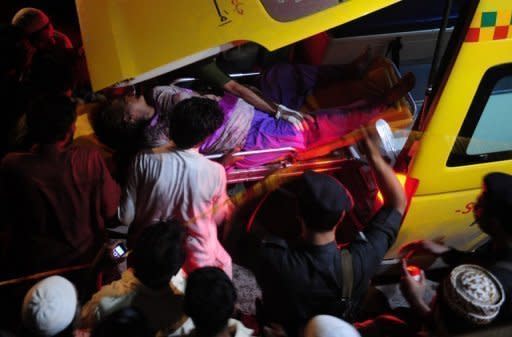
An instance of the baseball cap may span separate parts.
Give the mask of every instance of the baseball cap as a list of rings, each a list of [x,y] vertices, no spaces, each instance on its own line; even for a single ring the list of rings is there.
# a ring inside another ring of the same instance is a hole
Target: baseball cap
[[[353,208],[354,203],[351,194],[340,181],[329,175],[308,170],[302,175],[302,189],[298,196],[299,204],[301,212],[309,226],[314,223],[317,229],[321,229],[330,230],[339,222],[345,213]]]

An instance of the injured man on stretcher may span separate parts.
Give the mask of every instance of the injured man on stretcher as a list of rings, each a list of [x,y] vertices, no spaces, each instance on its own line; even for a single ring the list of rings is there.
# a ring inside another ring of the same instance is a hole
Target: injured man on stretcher
[[[200,152],[206,155],[211,154],[227,153],[235,149],[250,151],[291,147],[300,152],[335,141],[364,125],[378,119],[413,88],[415,82],[413,74],[405,74],[402,78],[397,80],[370,97],[365,97],[340,106],[322,106],[306,113],[304,106],[301,113],[298,106],[293,106],[295,110],[280,104],[275,115],[260,111],[239,97],[226,93],[221,97],[209,94],[203,96],[192,90],[174,85],[154,87],[152,91],[152,104],[148,106],[143,96],[134,96],[121,102],[112,102],[119,109],[110,109],[109,113],[123,113],[122,120],[126,123],[144,125],[144,147],[161,147],[169,143],[167,122],[168,114],[172,114],[173,107],[181,101],[197,96],[216,101],[224,114],[224,121],[220,127],[201,144]],[[262,88],[262,92],[278,92],[281,97],[276,98],[297,102],[306,106],[307,97],[298,97],[296,86],[286,85],[295,91],[286,92],[282,90],[284,80],[279,81],[268,81]],[[266,153],[257,155],[243,157],[234,164],[237,168],[250,168],[272,162],[282,157],[282,153]],[[272,70],[276,73],[282,72],[282,68]],[[338,90],[335,86],[331,86],[329,91]],[[344,92],[339,91],[336,95],[343,96]],[[311,93],[311,89],[305,91],[301,88],[304,93]],[[300,67],[292,71],[302,71]]]

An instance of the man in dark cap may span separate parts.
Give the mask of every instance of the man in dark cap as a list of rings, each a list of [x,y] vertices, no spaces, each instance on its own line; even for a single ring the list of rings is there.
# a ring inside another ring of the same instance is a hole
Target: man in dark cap
[[[489,242],[474,252],[462,252],[434,241],[424,240],[413,242],[402,247],[401,253],[405,255],[410,252],[417,253],[425,253],[441,257],[443,261],[452,266],[468,263],[478,264],[485,267],[495,275],[502,284],[506,293],[506,302],[502,305],[499,318],[508,322],[512,317],[512,215],[512,176],[504,173],[490,173],[484,177],[482,192],[478,198],[474,208],[475,221],[483,232],[489,235]]]
[[[295,194],[300,221],[302,225],[302,241],[296,246],[278,237],[267,235],[259,242],[253,267],[263,292],[263,311],[265,323],[277,323],[283,326],[289,336],[296,336],[299,330],[315,315],[327,314],[350,320],[354,309],[358,306],[368,287],[369,281],[375,273],[385,254],[397,236],[406,206],[406,196],[392,169],[382,158],[376,145],[367,137],[364,142],[366,155],[374,173],[378,186],[384,197],[384,204],[367,225],[364,233],[345,248],[340,250],[335,239],[336,228],[341,224],[346,214],[354,206],[351,194],[340,182],[330,175],[307,171],[297,182],[299,192]]]

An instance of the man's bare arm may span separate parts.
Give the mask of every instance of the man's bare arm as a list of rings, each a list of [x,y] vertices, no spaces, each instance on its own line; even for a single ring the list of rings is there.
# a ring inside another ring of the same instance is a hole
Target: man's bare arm
[[[241,84],[234,80],[231,80],[225,84],[223,88],[227,91],[243,99],[248,103],[260,110],[274,115],[277,113],[277,105],[274,103],[265,99],[255,91]]]
[[[380,192],[381,191],[384,201],[384,205],[397,209],[403,216],[406,208],[407,201],[405,193],[393,170],[383,158],[379,151],[378,147],[363,128],[363,132],[366,136],[363,142],[365,153],[369,163],[372,167]]]

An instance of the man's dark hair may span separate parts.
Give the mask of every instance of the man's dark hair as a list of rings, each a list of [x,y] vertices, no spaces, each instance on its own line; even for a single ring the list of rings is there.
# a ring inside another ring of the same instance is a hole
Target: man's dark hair
[[[216,101],[210,99],[197,97],[193,97],[179,102],[169,114],[169,131],[170,137],[174,142],[178,148],[183,149],[191,148],[197,145],[206,139],[210,135],[216,131],[222,124],[224,120],[224,116],[223,112]]]
[[[119,310],[111,314],[101,321],[92,331],[91,337],[150,337],[155,335],[151,333],[146,317],[137,309],[128,307]]]
[[[62,95],[49,95],[35,98],[31,104],[27,113],[26,117],[28,133],[31,138],[35,143],[44,144],[53,144],[64,139],[76,119],[76,105],[69,97]]]
[[[132,152],[137,150],[140,146],[142,142],[144,126],[146,125],[142,122],[134,124],[126,122],[124,118],[127,105],[123,98],[117,98],[112,100],[97,102],[93,104],[89,112],[89,120],[92,127],[98,140],[112,149],[116,151],[127,152]]]
[[[137,240],[133,249],[133,264],[135,275],[142,283],[151,288],[160,288],[168,285],[172,276],[176,274],[184,262],[185,256],[183,243],[185,235],[183,225],[176,221],[167,221],[165,222],[160,222],[145,229]]]
[[[229,318],[233,315],[235,303],[237,298],[236,291],[232,282],[224,271],[216,267],[206,267],[195,270],[188,277],[184,303],[184,311],[192,320],[197,330],[197,335],[209,337],[213,337],[224,329],[227,325]]]
[[[77,52],[73,49],[67,49],[54,47],[49,49],[40,50],[35,53],[32,59],[32,63],[30,68],[29,81],[37,93],[41,92],[53,94],[65,93],[66,91],[74,89],[76,82],[76,73],[78,58]]]

